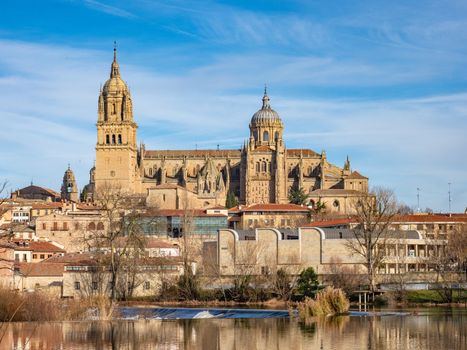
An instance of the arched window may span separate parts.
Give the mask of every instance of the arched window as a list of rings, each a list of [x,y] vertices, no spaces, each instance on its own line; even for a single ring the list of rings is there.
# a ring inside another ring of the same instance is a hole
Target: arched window
[[[116,142],[116,138],[114,133],[112,136],[112,144],[115,144]]]
[[[112,105],[112,114],[116,114],[116,105],[114,102]]]
[[[88,224],[88,230],[95,230],[96,228],[96,226],[94,222],[92,222]]]
[[[268,131],[264,131],[263,134],[263,141],[269,141],[269,133]]]
[[[122,138],[121,134],[118,134],[118,144],[122,144]]]
[[[256,172],[259,173],[260,171],[260,162],[257,162],[256,165]]]
[[[267,171],[267,166],[265,161],[263,161],[262,164],[262,171],[265,172]]]
[[[333,205],[334,207],[338,208],[340,204],[338,200],[334,200]]]
[[[97,230],[104,230],[104,226],[103,222],[98,222],[97,226]]]
[[[110,135],[107,134],[106,137],[106,144],[110,144]]]
[[[279,133],[277,130],[275,133],[275,140],[276,142],[279,138]]]

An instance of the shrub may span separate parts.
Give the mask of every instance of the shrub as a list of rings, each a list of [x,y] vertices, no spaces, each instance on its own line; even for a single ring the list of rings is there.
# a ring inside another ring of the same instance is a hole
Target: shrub
[[[315,299],[313,299],[306,297],[304,301],[298,304],[298,308],[299,316],[302,321],[309,322],[313,316],[329,316],[342,314],[348,312],[349,306],[349,301],[344,292],[340,289],[335,289],[331,287],[326,287],[325,289],[317,293]]]
[[[374,306],[380,307],[383,306],[387,306],[389,302],[388,298],[384,295],[377,295],[374,299]]]
[[[319,288],[318,276],[317,275],[312,267],[309,267],[301,272],[299,278],[297,282],[297,291],[299,295],[303,298],[308,297],[314,297]]]

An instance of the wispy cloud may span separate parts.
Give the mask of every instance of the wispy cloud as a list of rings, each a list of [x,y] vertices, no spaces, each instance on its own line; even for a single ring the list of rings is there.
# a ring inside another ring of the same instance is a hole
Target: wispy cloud
[[[83,0],[84,5],[88,7],[97,11],[101,12],[114,16],[132,19],[137,17],[137,16],[130,12],[118,7],[105,4],[101,2],[94,0]]]

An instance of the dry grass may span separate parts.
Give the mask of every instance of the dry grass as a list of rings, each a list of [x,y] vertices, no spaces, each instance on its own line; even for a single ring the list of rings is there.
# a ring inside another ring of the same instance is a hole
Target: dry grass
[[[41,291],[29,292],[21,292],[4,288],[0,288],[0,322],[38,321],[74,320],[83,318],[89,308],[89,303],[81,300],[75,300],[71,299],[65,300]]]
[[[331,287],[326,287],[325,289],[317,293],[315,299],[307,298],[302,302],[298,304],[298,309],[300,320],[307,322],[317,316],[329,316],[345,314],[349,309],[350,303],[344,292],[340,289],[336,289]]]

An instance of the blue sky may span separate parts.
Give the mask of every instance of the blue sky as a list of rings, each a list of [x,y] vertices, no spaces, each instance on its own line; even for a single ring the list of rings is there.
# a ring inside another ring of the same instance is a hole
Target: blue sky
[[[118,56],[122,74],[131,89],[136,120],[139,124],[138,137],[150,149],[211,148],[238,148],[247,136],[249,119],[260,106],[263,86],[267,82],[272,105],[284,120],[287,148],[306,147],[319,152],[325,148],[331,162],[341,165],[349,154],[352,167],[370,178],[370,185],[393,188],[400,200],[415,208],[417,188],[421,188],[420,205],[444,212],[448,210],[448,183],[452,182],[452,210],[461,211],[467,206],[467,2],[460,0],[432,1],[204,1],[99,1],[93,0],[21,1],[4,1],[0,15],[0,164],[0,179],[7,179],[11,190],[31,183],[58,189],[68,162],[75,172],[80,189],[88,180],[88,171],[94,160],[95,126],[99,86],[108,78],[114,40],[118,41]]]

